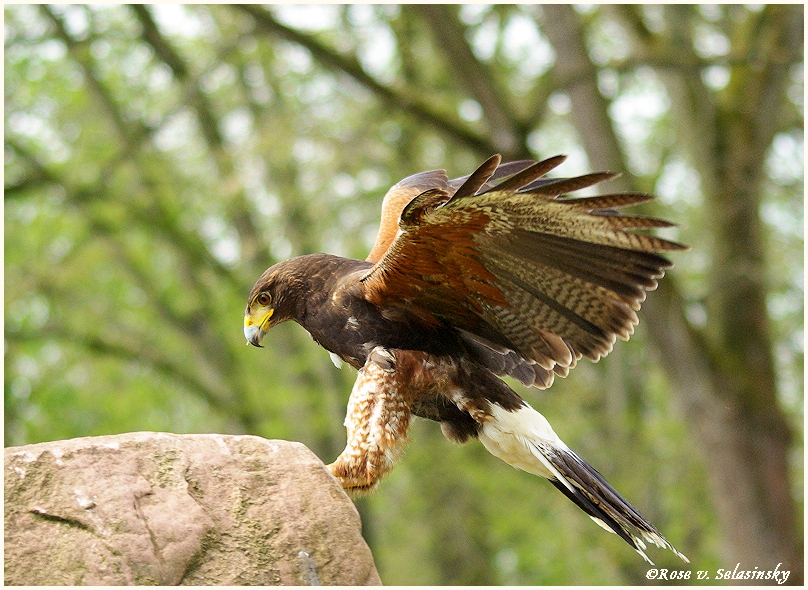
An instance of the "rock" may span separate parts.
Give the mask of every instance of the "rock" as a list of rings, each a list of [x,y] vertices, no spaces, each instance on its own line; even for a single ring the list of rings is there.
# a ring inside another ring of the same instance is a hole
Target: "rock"
[[[12,585],[362,585],[381,584],[371,553],[361,535],[361,522],[354,506],[320,460],[302,444],[250,436],[184,435],[142,432],[44,443],[5,449],[5,584]]]

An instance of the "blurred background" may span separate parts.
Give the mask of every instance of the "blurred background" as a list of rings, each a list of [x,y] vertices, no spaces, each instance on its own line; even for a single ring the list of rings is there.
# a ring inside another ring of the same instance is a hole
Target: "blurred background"
[[[546,392],[513,386],[552,422],[560,436],[607,477],[693,563],[688,567],[667,551],[649,551],[658,566],[679,570],[791,569],[790,583],[803,580],[803,6],[506,6],[82,6],[5,6],[5,445],[134,431],[247,433],[304,442],[328,464],[345,446],[344,412],[356,372],[337,368],[301,327],[287,323],[271,331],[263,351],[245,345],[241,323],[249,289],[265,267],[290,256],[320,251],[363,259],[374,241],[382,195],[398,180],[417,171],[446,167],[451,177],[465,175],[494,152],[508,159],[570,155],[556,174],[567,176],[603,169],[624,173],[599,191],[638,190],[659,196],[639,211],[676,221],[681,227],[661,234],[693,247],[671,256],[676,265],[644,305],[635,337],[596,365],[585,361]],[[444,440],[437,424],[417,420],[404,458],[372,497],[358,502],[366,538],[385,584],[647,584],[647,565],[615,535],[608,535],[547,483],[494,459],[476,441],[460,447]]]

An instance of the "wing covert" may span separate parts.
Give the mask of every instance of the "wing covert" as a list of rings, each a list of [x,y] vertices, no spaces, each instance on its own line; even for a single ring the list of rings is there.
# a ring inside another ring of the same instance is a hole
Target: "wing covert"
[[[365,261],[376,263],[382,257],[398,233],[398,225],[400,213],[416,196],[430,189],[451,190],[445,170],[439,169],[414,174],[405,178],[389,189],[383,200],[380,225],[374,245]]]

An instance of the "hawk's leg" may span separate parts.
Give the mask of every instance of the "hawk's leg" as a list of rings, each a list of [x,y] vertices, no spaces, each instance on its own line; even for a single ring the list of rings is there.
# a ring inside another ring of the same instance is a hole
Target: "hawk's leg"
[[[335,462],[328,466],[332,474],[339,480],[346,492],[352,495],[359,495],[370,492],[384,475],[391,471],[402,450],[410,420],[410,409],[401,395],[399,380],[395,368],[395,356],[389,351],[377,346],[371,353],[365,365],[359,372],[349,400],[345,422],[347,433],[347,446]]]

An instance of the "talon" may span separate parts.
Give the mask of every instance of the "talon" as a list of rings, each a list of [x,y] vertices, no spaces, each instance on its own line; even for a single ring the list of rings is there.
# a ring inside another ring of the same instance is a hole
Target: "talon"
[[[365,485],[360,485],[348,487],[342,487],[348,496],[352,498],[356,498],[363,497],[370,494],[376,488],[377,482]]]
[[[339,465],[337,461],[326,466],[332,474],[339,482],[346,493],[352,498],[359,497],[366,495],[373,491],[378,483],[378,479],[374,480],[368,477],[364,481],[357,478],[353,478],[346,475],[346,471],[344,465]]]

